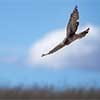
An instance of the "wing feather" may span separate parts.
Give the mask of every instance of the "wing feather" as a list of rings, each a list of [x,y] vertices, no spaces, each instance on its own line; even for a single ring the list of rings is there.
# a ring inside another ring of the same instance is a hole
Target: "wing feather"
[[[77,30],[79,23],[78,21],[79,17],[79,13],[77,7],[78,6],[76,6],[73,11],[71,15],[70,14],[70,18],[67,26],[66,32],[67,30],[67,37],[72,36],[70,35],[74,35]]]
[[[42,57],[53,53],[57,51],[65,46],[64,42],[62,42],[60,43],[47,53],[46,54],[42,54]]]

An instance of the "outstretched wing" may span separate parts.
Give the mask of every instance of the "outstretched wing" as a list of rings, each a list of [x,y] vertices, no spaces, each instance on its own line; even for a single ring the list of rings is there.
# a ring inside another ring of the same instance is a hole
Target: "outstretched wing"
[[[79,13],[77,7],[78,6],[76,6],[73,11],[71,15],[70,16],[70,17],[67,27],[66,31],[67,35],[67,37],[74,35],[77,30],[79,23],[78,21],[79,17]]]
[[[60,43],[47,53],[46,54],[42,54],[42,57],[53,53],[57,51],[65,46],[64,42],[62,42]]]

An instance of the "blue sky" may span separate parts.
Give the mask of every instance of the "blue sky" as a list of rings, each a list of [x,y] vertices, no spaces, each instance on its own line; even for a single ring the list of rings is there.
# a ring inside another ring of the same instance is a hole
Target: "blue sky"
[[[88,84],[89,86],[94,85],[98,87],[99,86],[100,88],[100,80],[99,82],[100,74],[99,59],[100,57],[98,57],[100,54],[98,45],[97,45],[98,49],[96,53],[93,55],[93,59],[91,59],[92,65],[96,66],[92,69],[91,67],[90,69],[78,67],[80,68],[69,68],[65,67],[68,66],[65,62],[64,66],[61,70],[53,68],[48,68],[47,65],[35,64],[32,65],[36,67],[32,67],[30,64],[26,64],[29,51],[32,45],[33,45],[42,38],[49,33],[55,30],[61,29],[65,28],[66,23],[67,24],[70,14],[72,11],[75,5],[79,5],[78,6],[80,13],[80,27],[90,24],[99,28],[100,26],[99,18],[100,18],[99,10],[100,8],[100,1],[98,0],[91,1],[91,0],[55,0],[0,0],[0,86],[4,85],[18,86],[16,85],[24,84],[25,86],[29,86],[35,83],[41,84],[42,85],[49,84],[53,84],[58,86],[63,86],[66,84],[65,83],[72,86],[83,86]],[[100,40],[96,43],[100,45]],[[81,66],[84,65],[85,64],[81,64]],[[85,67],[87,67],[86,64]],[[47,66],[45,67],[42,66]],[[58,84],[59,81],[59,85]]]

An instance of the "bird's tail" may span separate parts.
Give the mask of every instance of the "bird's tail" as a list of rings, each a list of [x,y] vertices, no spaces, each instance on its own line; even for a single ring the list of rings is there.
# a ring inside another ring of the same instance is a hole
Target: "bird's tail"
[[[81,38],[83,37],[89,32],[90,28],[85,29],[87,30],[81,32],[81,33],[78,34],[78,37]]]

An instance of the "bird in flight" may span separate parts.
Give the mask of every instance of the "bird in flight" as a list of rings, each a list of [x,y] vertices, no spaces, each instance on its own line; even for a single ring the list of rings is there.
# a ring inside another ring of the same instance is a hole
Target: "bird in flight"
[[[79,13],[78,8],[76,5],[70,16],[70,18],[68,24],[66,28],[66,36],[62,42],[61,42],[47,53],[41,55],[41,57],[52,54],[53,53],[66,46],[67,45],[68,45],[74,41],[78,39],[81,39],[82,38],[89,32],[90,28],[88,28],[85,30],[77,34],[76,33],[77,30],[79,25],[79,20],[78,22],[79,18]]]

